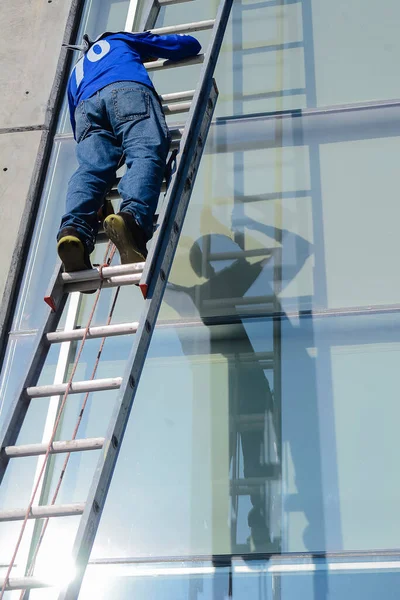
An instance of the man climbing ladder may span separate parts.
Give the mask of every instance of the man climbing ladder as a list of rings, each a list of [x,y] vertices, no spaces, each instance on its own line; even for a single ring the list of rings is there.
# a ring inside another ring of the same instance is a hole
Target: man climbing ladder
[[[62,218],[57,240],[57,250],[67,273],[91,268],[90,255],[94,248],[98,227],[98,212],[113,183],[121,156],[125,157],[126,169],[118,188],[122,199],[119,213],[107,216],[104,221],[105,233],[118,249],[122,264],[141,262],[147,257],[146,244],[153,234],[153,219],[161,188],[170,141],[169,134],[161,103],[143,63],[156,58],[164,58],[176,61],[197,55],[201,49],[199,42],[191,35],[155,35],[149,32],[136,34],[124,32],[112,33],[106,32],[93,42],[85,34],[82,46],[67,46],[82,51],[83,55],[73,69],[68,86],[68,94],[71,122],[77,145],[78,168],[69,181],[66,202],[66,213]]]

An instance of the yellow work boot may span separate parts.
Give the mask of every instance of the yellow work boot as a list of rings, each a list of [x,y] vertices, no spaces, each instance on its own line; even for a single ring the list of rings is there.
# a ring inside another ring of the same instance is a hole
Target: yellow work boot
[[[146,237],[143,231],[136,222],[131,214],[124,212],[120,212],[116,214],[107,216],[104,222],[104,230],[106,235],[115,245],[120,255],[121,264],[129,264],[133,263],[144,262],[147,256],[146,241]]]
[[[58,233],[57,252],[63,264],[64,272],[74,272],[84,270],[92,269],[92,267],[88,251],[85,244],[80,238],[78,232],[72,227],[65,227]],[[96,289],[84,291],[83,293],[89,294],[94,293]]]

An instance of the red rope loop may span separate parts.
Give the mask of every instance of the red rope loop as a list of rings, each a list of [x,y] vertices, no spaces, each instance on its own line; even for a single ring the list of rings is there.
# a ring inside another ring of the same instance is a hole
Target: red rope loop
[[[106,267],[110,266],[110,259],[107,259],[109,260],[101,265],[99,265],[98,269],[100,277],[101,282],[104,282],[105,278],[103,274],[103,269]]]

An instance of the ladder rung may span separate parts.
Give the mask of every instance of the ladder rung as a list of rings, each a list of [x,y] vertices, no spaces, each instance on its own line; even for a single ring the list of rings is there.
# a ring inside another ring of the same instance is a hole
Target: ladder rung
[[[137,274],[127,275],[112,277],[105,280],[102,285],[103,289],[107,288],[127,286],[128,285],[139,285],[141,277],[141,273]],[[95,281],[91,281],[73,282],[65,284],[64,290],[68,293],[89,291],[98,289],[100,286],[100,278]]]
[[[281,479],[282,475],[281,470],[281,466],[278,464],[274,465],[268,465],[269,475],[262,477],[253,477],[237,479],[233,479],[230,483],[231,487],[231,491],[237,495],[246,495],[254,492],[254,489],[259,487],[264,486],[271,480]]]
[[[237,415],[232,419],[233,423],[233,427],[235,427],[239,430],[256,430],[260,429],[264,430],[266,425],[266,413],[262,413],[252,414],[244,415],[246,414]]]
[[[163,106],[164,112],[166,115],[187,112],[189,111],[192,103],[190,102],[183,102],[179,103],[175,103],[166,105]]]
[[[107,288],[119,286],[134,285],[138,285],[140,281],[144,266],[144,263],[134,263],[125,265],[119,265],[103,268],[103,278],[102,287]],[[87,270],[61,274],[61,279],[64,284],[64,290],[69,293],[77,291],[83,292],[98,289],[101,284],[100,273],[98,269]]]
[[[209,30],[213,28],[215,23],[215,19],[210,19],[212,20],[207,20],[171,26],[153,29],[149,30],[152,34],[162,35],[178,33],[188,33]]]
[[[143,64],[148,71],[153,71],[178,67],[181,67],[193,65],[200,64],[204,62],[204,54],[200,54],[192,57],[178,61],[173,61],[166,59],[160,59],[156,61]]]
[[[236,251],[213,253],[208,254],[208,261],[216,261],[220,260],[222,261],[229,260],[233,260],[254,257],[258,258],[263,257],[272,256],[274,249],[272,248],[261,248],[257,249],[243,250]]]
[[[112,201],[114,200],[118,200],[121,198],[117,187],[121,178],[117,178],[115,185],[107,195],[107,199]],[[161,187],[161,193],[165,193],[166,189],[166,183],[164,180]]]
[[[172,102],[180,102],[186,100],[192,100],[194,96],[195,92],[195,90],[189,90],[187,91],[179,92],[164,94],[160,95],[161,101],[165,103]]]
[[[134,322],[130,323],[126,323],[113,325],[92,327],[89,330],[86,339],[91,339],[116,336],[133,334],[137,331],[139,324],[138,322]],[[52,332],[47,334],[47,340],[51,343],[58,343],[79,340],[83,339],[85,332],[85,328],[82,328],[69,331]]]
[[[131,263],[133,264],[118,265],[114,266],[104,267],[102,273],[105,280],[118,276],[127,275],[138,274],[140,275],[144,267],[144,263]],[[61,274],[61,278],[64,284],[88,281],[93,282],[100,281],[100,273],[98,269],[88,269],[90,270],[85,270]]]
[[[107,199],[112,201],[115,200],[119,200],[120,198],[120,196],[117,187],[113,187],[109,193],[107,195]]]
[[[37,519],[51,517],[80,516],[84,512],[85,504],[83,503],[75,503],[77,504],[54,505],[32,507],[28,519]],[[0,522],[10,522],[25,519],[26,509],[13,509],[15,510],[0,511]]]
[[[116,378],[112,378],[91,380],[77,382],[73,382],[69,392],[70,394],[119,389],[123,380],[120,376]],[[30,398],[50,397],[54,395],[61,395],[66,391],[67,383],[60,384],[56,384],[40,386],[30,387],[26,389],[26,395]]]
[[[178,101],[188,99],[192,99],[195,92],[193,89],[189,91],[167,94],[161,96],[162,101],[166,100],[171,101]],[[174,126],[169,128],[171,138],[171,142],[170,149],[172,150],[179,147],[179,144],[184,131],[183,127]],[[113,186],[109,193],[107,195],[108,200],[119,200],[120,196],[117,188],[122,177],[117,177]],[[166,193],[166,183],[164,179],[161,188],[161,193]],[[170,110],[173,110],[172,106]]]
[[[111,191],[107,194],[107,199],[111,201],[118,201],[122,198],[121,197],[118,191],[117,187],[113,187]],[[161,186],[160,194],[161,193],[165,193],[167,188],[166,183],[164,180]],[[173,148],[175,144],[171,144],[171,148]]]
[[[23,577],[19,578],[13,578],[9,579],[7,585],[5,589],[9,591],[10,590],[31,589],[35,589],[49,587],[54,587],[54,583],[41,579],[34,577]],[[0,590],[4,584],[4,577],[0,581]]]
[[[175,141],[180,141],[183,134],[184,129],[181,127],[176,126],[174,127],[170,127],[169,130],[171,137],[172,140]]]
[[[170,148],[171,150],[179,147],[180,140],[183,134],[184,128],[178,126],[174,126],[169,128],[171,139],[171,144]],[[107,195],[107,198],[111,200],[119,200],[120,198],[117,188],[119,184],[122,177],[116,177],[116,178],[111,190]],[[167,96],[174,96],[177,100],[182,98],[192,98],[193,91],[189,91],[185,92],[182,92],[164,95]],[[166,190],[166,183],[164,179],[161,187],[161,191],[163,194]]]
[[[50,452],[50,454],[54,454],[70,452],[76,452],[102,449],[104,442],[104,438],[88,438],[86,439],[80,439],[69,441],[59,441],[53,442]],[[27,444],[29,445],[9,446],[4,449],[4,454],[10,458],[18,458],[22,457],[43,455],[47,453],[48,444]]]
[[[158,4],[161,6],[166,6],[176,4],[193,1],[194,0],[158,0]]]

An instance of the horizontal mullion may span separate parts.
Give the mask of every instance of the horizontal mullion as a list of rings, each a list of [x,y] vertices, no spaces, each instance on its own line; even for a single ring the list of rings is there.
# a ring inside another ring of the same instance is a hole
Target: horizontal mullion
[[[248,123],[256,121],[267,121],[279,119],[290,119],[297,118],[329,116],[339,114],[381,109],[400,109],[400,98],[396,98],[389,100],[384,100],[332,105],[328,105],[311,108],[306,108],[289,110],[271,111],[260,112],[255,114],[227,115],[220,119],[212,121],[212,126],[220,126],[225,127],[230,123]],[[174,143],[181,137],[183,130],[182,126],[179,128],[173,126],[169,128]],[[59,133],[55,135],[55,141],[73,141],[73,133]],[[172,63],[171,66],[179,66],[179,63]],[[349,135],[349,140],[356,138]],[[204,61],[204,56],[199,54],[202,58]],[[157,69],[162,68],[158,64]],[[193,59],[185,59],[190,61]],[[155,63],[147,63],[150,65]],[[319,143],[324,143],[324,140]]]
[[[301,4],[302,0],[282,0],[268,0],[263,1],[265,2],[260,2],[242,5],[241,10],[246,11],[257,10],[261,8],[268,8],[278,6],[296,4]]]
[[[74,516],[82,515],[85,507],[85,503],[77,503],[75,504],[41,506],[36,506],[32,507],[29,513],[28,519],[53,518],[57,517]],[[10,522],[25,519],[27,509],[13,509],[15,510],[0,511],[0,522]]]
[[[104,438],[88,438],[86,439],[79,439],[68,441],[61,441],[53,442],[50,450],[50,454],[55,454],[71,452],[77,452],[101,449],[104,444]],[[10,458],[17,458],[31,456],[37,456],[46,454],[48,448],[48,444],[33,444],[14,446],[9,446],[4,449],[4,454]]]
[[[99,379],[82,381],[78,382],[73,382],[70,389],[69,394],[74,394],[88,392],[111,390],[119,389],[122,383],[122,377],[117,377],[115,378]],[[59,395],[64,394],[67,388],[67,383],[63,383],[61,384],[56,384],[40,386],[30,387],[26,389],[26,395],[30,398],[50,397],[54,395]]]
[[[205,306],[210,307],[238,306],[260,304],[274,304],[276,299],[275,296],[269,296],[265,296],[239,297],[230,297],[214,299],[209,299],[203,300],[202,304]]]
[[[215,19],[201,21],[164,27],[161,28],[151,29],[151,33],[158,35],[165,35],[177,33],[189,33],[193,32],[209,30],[213,28],[215,23]]]
[[[169,126],[170,135],[172,140],[176,141],[180,140],[183,134],[184,128],[181,124],[181,126],[171,125],[173,126]],[[72,133],[59,133],[61,134],[56,134],[54,139],[59,142],[66,141],[74,141],[74,137]]]

